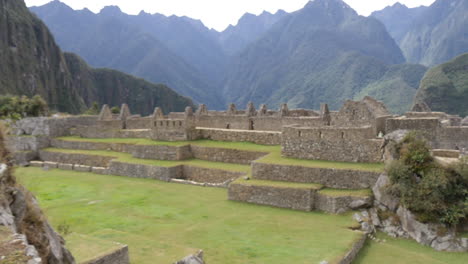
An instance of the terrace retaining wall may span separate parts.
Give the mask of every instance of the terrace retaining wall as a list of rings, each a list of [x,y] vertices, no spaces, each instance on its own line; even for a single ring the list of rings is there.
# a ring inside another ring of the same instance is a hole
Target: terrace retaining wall
[[[110,253],[103,256],[98,257],[92,260],[85,262],[81,264],[128,264],[130,263],[129,259],[129,255],[128,246],[124,246]]]
[[[233,172],[224,170],[216,169],[212,169],[183,165],[183,179],[203,183],[224,183],[228,181],[233,180],[241,176],[246,175],[246,173],[240,172]]]
[[[59,163],[72,164],[76,164],[89,166],[96,167],[107,167],[112,159],[116,159],[112,157],[93,155],[86,154],[70,153],[59,152],[45,151],[39,151],[39,158],[44,161],[50,161]]]
[[[207,160],[217,162],[231,163],[240,164],[249,164],[253,161],[268,154],[263,152],[244,151],[235,149],[215,148],[195,146],[196,145],[191,145],[191,151],[194,158],[203,160]]]
[[[115,161],[111,161],[110,165],[108,169],[108,173],[112,175],[123,176],[138,178],[148,178],[160,180],[165,181],[169,181],[173,178],[183,178],[183,166],[165,167],[160,167],[151,165],[135,164],[126,163]]]
[[[265,131],[243,130],[218,129],[202,128],[196,128],[200,139],[207,139],[219,141],[240,142],[250,142],[258,144],[267,145],[281,145],[281,132]]]
[[[243,184],[231,183],[228,189],[228,199],[231,200],[271,206],[306,211],[311,211],[315,195],[315,190],[310,189],[288,188],[283,188],[268,186],[259,186]]]
[[[261,180],[282,181],[304,183],[318,183],[330,188],[357,189],[361,189],[368,188],[374,185],[380,174],[379,172],[374,172],[354,170],[347,170],[324,168],[315,168],[298,166],[270,164],[254,162],[252,164],[252,177]]]

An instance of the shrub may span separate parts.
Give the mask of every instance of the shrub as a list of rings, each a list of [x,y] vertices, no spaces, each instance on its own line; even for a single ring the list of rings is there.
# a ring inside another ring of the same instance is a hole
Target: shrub
[[[465,158],[452,167],[445,168],[437,164],[431,156],[429,148],[424,140],[419,137],[415,134],[411,132],[397,147],[399,156],[399,160],[393,161],[386,169],[391,181],[389,189],[392,194],[400,198],[401,203],[407,208],[415,213],[420,221],[425,222],[435,222],[444,224],[450,226],[455,226],[461,221],[467,218],[468,212],[468,162]]]
[[[121,110],[120,111],[120,107],[116,106],[115,106],[110,109],[112,114],[119,114]]]
[[[90,108],[86,110],[83,114],[88,115],[98,115],[100,111],[99,106],[100,105],[96,102],[93,102]]]
[[[3,96],[0,96],[0,117],[4,119],[4,118],[16,120],[26,117],[32,117],[43,116],[48,115],[48,106],[46,102],[43,98],[38,95],[36,95],[31,98],[24,96],[19,97],[17,96],[12,96],[7,95]]]

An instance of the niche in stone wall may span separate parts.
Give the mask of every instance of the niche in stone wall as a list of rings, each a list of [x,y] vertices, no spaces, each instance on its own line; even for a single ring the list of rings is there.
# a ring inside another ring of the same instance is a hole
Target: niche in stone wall
[[[345,135],[345,134],[342,130],[341,134],[341,138],[344,139]]]
[[[255,130],[255,125],[253,120],[250,120],[249,125],[249,130]]]
[[[230,129],[230,125],[229,122],[226,126],[226,129]]]

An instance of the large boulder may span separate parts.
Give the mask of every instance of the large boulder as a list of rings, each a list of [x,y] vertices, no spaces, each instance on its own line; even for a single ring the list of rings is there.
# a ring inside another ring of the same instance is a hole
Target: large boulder
[[[410,237],[414,239],[419,243],[430,246],[439,251],[468,252],[468,238],[457,238],[456,233],[454,229],[447,229],[444,225],[429,223],[422,223],[417,220],[414,214],[405,208],[400,206],[397,211],[397,214],[400,220],[402,228],[407,232]]]
[[[374,203],[377,207],[382,207],[382,206],[389,210],[393,212],[397,210],[399,204],[399,200],[398,198],[391,195],[387,190],[387,186],[390,185],[390,180],[388,176],[384,173],[380,175],[372,189],[375,198]]]

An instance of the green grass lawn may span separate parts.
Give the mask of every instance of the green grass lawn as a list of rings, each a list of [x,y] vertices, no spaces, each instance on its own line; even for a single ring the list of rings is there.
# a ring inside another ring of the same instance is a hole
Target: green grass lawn
[[[226,189],[208,188],[149,180],[57,170],[44,171],[40,168],[18,168],[15,173],[19,180],[23,184],[37,196],[42,207],[52,224],[56,227],[61,224],[69,225],[70,231],[99,239],[115,241],[129,245],[132,263],[171,263],[200,249],[204,249],[207,263],[237,263],[241,264],[276,263],[318,263],[323,260],[331,260],[345,253],[359,234],[347,228],[354,224],[351,215],[331,215],[315,212],[304,212],[247,204],[226,200]],[[83,254],[86,250],[82,248],[77,252],[79,260]],[[80,248],[75,244],[71,248]]]
[[[74,233],[72,233],[65,236],[66,238],[66,247],[72,252],[78,263],[86,262],[113,252],[116,250],[120,249],[123,245],[112,241],[96,238],[91,236]]]
[[[250,166],[246,165],[227,163],[207,161],[206,160],[192,159],[180,161],[170,161],[158,160],[144,159],[134,158],[131,154],[127,153],[111,151],[97,150],[86,150],[66,149],[52,148],[42,149],[45,151],[65,153],[83,154],[90,155],[112,157],[121,162],[136,164],[151,165],[163,167],[171,167],[181,165],[188,165],[205,168],[218,169],[237,172],[243,172],[247,173],[250,172]]]
[[[367,241],[365,246],[356,259],[352,264],[368,264],[372,263],[385,264],[443,264],[457,264],[468,263],[468,253],[456,253],[438,252],[427,246],[423,246],[412,240],[392,238],[380,232],[377,237],[386,241],[378,243],[371,240]]]

